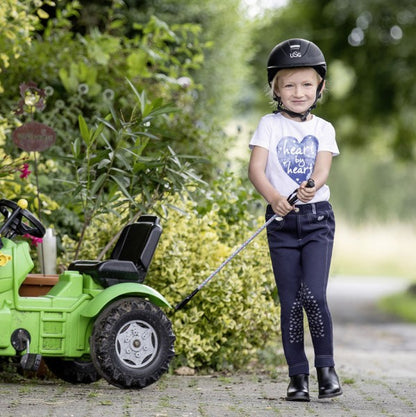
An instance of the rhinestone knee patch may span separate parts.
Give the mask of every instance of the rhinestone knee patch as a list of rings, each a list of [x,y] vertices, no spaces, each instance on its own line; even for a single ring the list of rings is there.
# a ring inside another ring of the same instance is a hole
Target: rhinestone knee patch
[[[289,339],[290,343],[298,343],[303,342],[304,338],[303,315],[303,307],[307,314],[311,336],[315,338],[325,337],[324,325],[321,311],[317,301],[308,287],[302,283],[291,309],[290,323],[289,328]]]

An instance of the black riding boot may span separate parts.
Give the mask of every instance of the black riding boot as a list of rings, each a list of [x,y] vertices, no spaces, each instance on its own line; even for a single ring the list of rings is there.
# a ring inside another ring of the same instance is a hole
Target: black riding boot
[[[301,374],[290,377],[290,382],[287,390],[287,394],[286,401],[310,401],[309,392],[309,375],[305,374]]]
[[[321,368],[317,368],[317,373],[319,388],[319,393],[318,398],[331,398],[342,394],[342,389],[337,375],[335,371],[334,367],[323,367]]]

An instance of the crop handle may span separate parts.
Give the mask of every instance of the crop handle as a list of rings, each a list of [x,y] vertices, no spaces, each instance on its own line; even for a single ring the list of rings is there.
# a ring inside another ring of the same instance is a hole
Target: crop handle
[[[287,199],[290,205],[294,205],[298,200],[297,195],[299,189],[298,187],[292,194],[291,193]],[[309,178],[305,187],[312,188],[315,186],[315,181],[311,178]]]

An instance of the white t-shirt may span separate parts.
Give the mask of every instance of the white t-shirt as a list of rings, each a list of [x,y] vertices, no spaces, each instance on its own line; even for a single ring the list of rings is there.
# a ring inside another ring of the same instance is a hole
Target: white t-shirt
[[[335,136],[335,130],[332,124],[314,115],[309,121],[299,122],[285,117],[280,113],[273,113],[262,117],[249,145],[251,150],[255,145],[269,150],[265,174],[269,181],[281,195],[288,196],[304,181],[310,177],[313,171],[317,154],[321,151],[329,151],[335,156],[339,154]],[[317,192],[314,198],[309,203],[329,200],[330,192],[328,185],[324,185]]]

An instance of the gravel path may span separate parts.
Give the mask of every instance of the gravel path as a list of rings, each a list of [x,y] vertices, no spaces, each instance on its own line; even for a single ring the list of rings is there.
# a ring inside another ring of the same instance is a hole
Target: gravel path
[[[141,391],[120,390],[101,382],[90,385],[75,386],[63,383],[36,381],[20,383],[0,383],[0,417],[7,417],[107,417],[125,417],[132,416],[155,417],[273,417],[277,416],[362,417],[405,417],[416,416],[416,325],[402,323],[376,309],[376,300],[381,296],[401,289],[406,284],[401,281],[382,279],[350,279],[343,277],[333,277],[330,282],[329,297],[333,315],[336,346],[336,359],[338,372],[343,383],[344,395],[331,400],[317,400],[316,377],[311,374],[311,391],[312,401],[308,403],[295,403],[283,401],[287,385],[286,368],[279,369],[277,379],[262,375],[237,375],[230,377],[193,376],[189,377],[166,375],[157,383]],[[312,352],[310,346],[307,353],[312,360]]]

